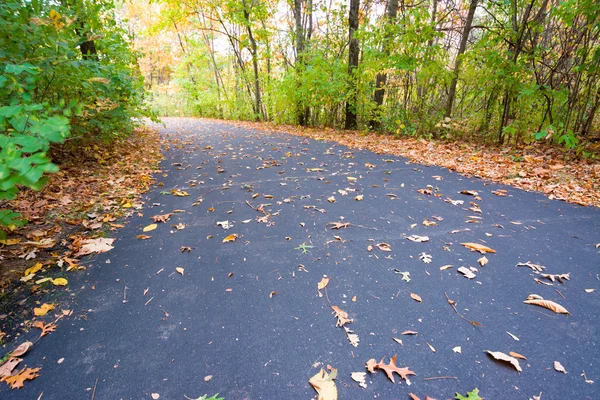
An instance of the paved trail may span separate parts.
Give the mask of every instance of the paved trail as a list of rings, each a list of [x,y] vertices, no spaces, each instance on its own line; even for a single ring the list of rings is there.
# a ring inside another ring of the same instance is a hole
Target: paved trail
[[[71,280],[75,317],[60,322],[57,331],[41,340],[26,360],[28,366],[43,366],[39,377],[20,390],[0,389],[0,398],[35,399],[44,391],[42,399],[90,399],[96,382],[95,399],[150,399],[153,392],[163,399],[180,399],[218,392],[227,399],[310,399],[316,394],[307,382],[321,364],[337,368],[340,399],[408,399],[410,391],[423,398],[447,399],[477,387],[485,399],[527,399],[542,392],[542,399],[600,399],[599,252],[594,245],[600,242],[600,210],[549,200],[541,195],[462,176],[443,169],[407,163],[405,159],[345,148],[334,143],[281,134],[266,134],[221,123],[192,119],[167,119],[163,133],[170,143],[157,185],[147,195],[146,207],[117,232],[114,250],[89,259],[87,272]],[[408,366],[416,374],[409,385],[390,382],[382,371],[368,375],[366,390],[350,379],[351,372],[365,371],[366,361],[398,354],[398,367]],[[325,295],[319,298],[317,284],[325,274],[331,278],[326,290],[331,303],[346,311],[355,322],[346,325],[361,337],[359,347],[353,347],[336,321]],[[534,282],[553,283],[516,263],[529,261],[545,266],[548,274],[570,273],[570,280],[550,286]],[[572,315],[560,315],[522,301],[534,293],[565,306]],[[522,373],[488,356],[483,350],[521,353]],[[483,268],[477,264],[481,255],[459,245],[463,242],[481,242],[497,251]],[[154,215],[168,213],[183,209],[149,233],[149,240],[136,239]],[[456,302],[458,313],[483,325],[478,328],[457,316],[443,293]],[[475,279],[467,279],[456,271],[460,266],[477,267]],[[429,242],[418,243],[405,239],[410,235],[429,236]],[[328,222],[350,222],[348,227],[332,231]],[[478,190],[481,200],[458,193],[462,190]],[[189,198],[170,195],[172,188],[189,192]],[[566,375],[552,369],[557,360],[569,371]],[[234,225],[227,231],[216,222],[228,220]],[[388,243],[392,252],[378,250],[377,243]],[[507,198],[491,194],[497,189],[507,189]],[[229,234],[238,234],[236,242],[222,243]],[[419,259],[422,252],[432,256],[429,264]],[[394,271],[410,272],[410,283]],[[416,192],[431,186],[434,196]],[[410,298],[411,292],[420,295],[422,304]],[[464,204],[454,205],[444,199],[461,200]],[[596,383],[586,384],[581,371]],[[418,331],[418,335],[401,335],[406,330]],[[423,220],[436,222],[437,226],[424,226]],[[482,213],[469,209],[477,202]],[[423,379],[446,376],[457,379]],[[186,224],[181,231],[171,225]],[[439,270],[450,263],[454,268]]]

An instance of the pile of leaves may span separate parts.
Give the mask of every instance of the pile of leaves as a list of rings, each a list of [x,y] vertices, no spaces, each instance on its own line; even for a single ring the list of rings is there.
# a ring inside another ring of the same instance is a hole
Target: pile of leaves
[[[349,147],[367,149],[378,153],[391,154],[407,157],[413,162],[444,167],[463,174],[487,179],[530,191],[542,192],[552,199],[558,199],[582,205],[600,207],[600,162],[592,160],[572,159],[560,149],[539,143],[521,148],[502,147],[474,143],[436,140],[428,140],[404,136],[400,137],[355,131],[343,131],[332,129],[303,128],[298,126],[251,122],[235,122],[234,124],[270,132],[284,132],[300,136],[305,136],[320,140],[332,140]]]
[[[0,206],[19,212],[30,222],[23,227],[9,226],[8,237],[0,242],[0,344],[33,325],[34,304],[43,303],[54,290],[68,290],[69,274],[86,268],[79,264],[79,258],[87,254],[103,252],[112,248],[113,239],[107,238],[113,230],[123,226],[119,221],[143,206],[138,196],[149,188],[158,162],[161,158],[159,137],[157,132],[148,128],[139,128],[129,138],[102,145],[95,145],[77,154],[86,154],[86,158],[56,154],[54,158],[59,159],[60,171],[49,176],[49,182],[41,191],[21,190],[17,198],[9,202],[0,202]],[[35,311],[35,316],[44,315],[53,309],[55,305],[48,305],[42,314]]]

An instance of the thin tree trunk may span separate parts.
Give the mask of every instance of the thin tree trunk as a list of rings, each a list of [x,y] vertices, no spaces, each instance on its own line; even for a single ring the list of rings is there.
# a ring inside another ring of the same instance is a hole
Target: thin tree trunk
[[[453,104],[455,99],[458,77],[462,60],[462,56],[466,50],[468,39],[472,25],[474,14],[479,0],[471,0],[464,28],[462,34],[461,40],[456,58],[453,77],[450,84],[447,101],[445,117],[451,117]]]
[[[360,0],[350,0],[349,19],[349,44],[348,67],[348,77],[350,85],[350,94],[348,100],[346,101],[345,118],[345,129],[357,129],[357,117],[356,113],[357,99],[357,92],[355,72],[358,66],[359,56],[359,47],[358,40],[354,34],[358,28],[359,18],[359,12]]]

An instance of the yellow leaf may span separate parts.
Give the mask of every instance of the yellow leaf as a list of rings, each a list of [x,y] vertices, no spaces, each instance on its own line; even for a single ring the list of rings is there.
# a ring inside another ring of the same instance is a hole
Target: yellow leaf
[[[178,267],[175,268],[178,273],[182,275],[184,275],[184,268]]]
[[[224,243],[228,242],[232,242],[236,240],[238,237],[238,235],[236,234],[231,234],[224,238],[222,242]]]
[[[34,308],[34,315],[40,317],[41,317],[45,316],[48,312],[53,310],[56,307],[52,304],[44,303],[43,305],[38,308]]]
[[[0,240],[0,244],[7,245],[12,245],[17,244],[22,240],[20,239],[2,239],[4,240]]]
[[[151,231],[157,228],[157,224],[151,224],[143,228],[143,232],[146,232]]]
[[[28,276],[29,275],[34,274],[39,271],[42,267],[44,265],[40,262],[37,262],[36,264],[29,268],[24,272],[24,276]]]
[[[129,202],[126,203],[121,206],[124,208],[131,208],[132,206],[133,205]]]
[[[338,400],[338,395],[337,388],[334,381],[333,381],[337,375],[337,370],[333,368],[330,375],[322,369],[322,370],[310,378],[309,382],[318,393],[318,400]]]
[[[52,283],[56,286],[64,286],[68,284],[68,280],[64,278],[55,278],[57,279],[53,279]]]

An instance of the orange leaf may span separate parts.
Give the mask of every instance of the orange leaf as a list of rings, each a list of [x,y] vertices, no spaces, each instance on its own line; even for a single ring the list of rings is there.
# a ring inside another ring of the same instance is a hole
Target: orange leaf
[[[340,308],[332,305],[331,307],[336,318],[337,318],[336,327],[341,327],[348,323],[354,322],[353,321],[353,320],[348,318],[348,314]]]
[[[236,234],[231,234],[224,238],[222,242],[224,243],[229,242],[234,242],[238,237],[238,235]]]
[[[42,331],[40,336],[44,336],[56,330],[56,325],[53,323],[44,324],[44,323],[40,321],[36,321],[33,323],[33,327],[43,330]]]
[[[397,373],[402,379],[407,380],[407,375],[417,375],[412,371],[410,371],[408,367],[400,368],[396,366],[396,354],[390,360],[388,364],[383,363],[385,358],[382,358],[380,362],[375,362],[375,359],[368,360],[366,366],[369,371],[373,373],[375,369],[379,369],[383,370],[391,381],[395,383],[393,372]]]
[[[6,376],[0,379],[0,382],[5,382],[13,389],[19,389],[23,387],[26,380],[32,380],[39,376],[37,373],[41,368],[27,368],[23,369],[16,374],[11,376]]]
[[[461,245],[465,246],[465,247],[470,249],[473,251],[477,251],[483,254],[488,253],[496,253],[496,251],[486,246],[482,245],[478,243],[472,243],[469,242],[465,243],[461,243]]]
[[[410,297],[414,300],[421,303],[422,301],[421,297],[418,295],[414,293],[410,293]]]

